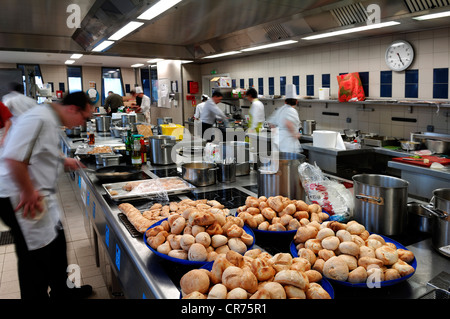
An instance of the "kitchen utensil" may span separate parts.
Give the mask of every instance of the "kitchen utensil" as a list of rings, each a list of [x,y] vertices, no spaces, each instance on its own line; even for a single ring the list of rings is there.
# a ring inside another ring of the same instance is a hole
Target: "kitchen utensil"
[[[298,170],[299,165],[305,161],[306,157],[305,155],[298,153],[272,152],[271,156],[264,156],[260,155],[258,158],[258,165],[259,167],[257,172],[258,190],[258,196],[264,196],[268,197],[281,195],[292,199],[303,200],[305,199],[305,193],[299,177]]]
[[[426,148],[434,153],[439,154],[450,154],[450,142],[446,141],[436,140],[431,139],[427,139],[426,138],[425,143]]]
[[[96,128],[97,132],[106,132],[110,131],[111,117],[112,116],[103,116],[103,115],[95,118],[96,122]]]
[[[135,126],[136,121],[137,123],[137,118],[136,114],[123,114],[121,117],[122,123],[122,127],[126,128],[128,126],[133,130],[131,131],[136,132],[137,130]]]
[[[223,159],[233,157],[236,164],[236,176],[242,176],[250,174],[250,148],[249,143],[240,141],[230,141],[226,142],[222,142],[219,144],[221,155],[220,153],[220,158]]]
[[[202,187],[203,186],[207,186],[215,184],[217,179],[217,172],[218,168],[215,164],[200,162],[193,162],[191,163],[185,163],[181,165],[182,169],[182,178],[196,186]]]
[[[350,139],[354,139],[358,136],[360,135],[360,130],[350,129],[344,129],[344,133],[346,137]]]
[[[431,200],[429,205],[420,205],[425,209],[433,215],[432,228],[432,242],[433,246],[437,251],[446,256],[450,258],[450,188],[441,188],[433,191],[433,196]]]
[[[421,204],[416,202],[411,202],[407,204],[408,219],[407,217],[408,231],[414,232],[427,233],[431,233],[432,225],[432,219],[433,215],[421,206]]]
[[[397,235],[403,232],[407,223],[407,214],[408,182],[402,179],[390,176],[373,174],[361,174],[353,176],[355,204],[354,211],[354,219],[365,226],[368,231],[386,235]]]
[[[218,181],[224,183],[228,183],[235,182],[236,180],[236,163],[234,162],[228,163],[225,162],[221,163],[217,163],[218,168],[218,172],[217,177],[218,177]]]
[[[158,135],[149,137],[150,155],[149,159],[152,164],[159,165],[169,165],[175,163],[175,153],[172,157],[172,150],[176,143],[176,140],[174,136]]]
[[[81,131],[80,126],[76,126],[72,128],[67,128],[66,127],[65,132],[68,137],[79,137],[81,135]]]
[[[402,140],[400,141],[401,147],[402,149],[408,151],[413,151],[418,149],[420,145],[420,143],[419,142],[411,141]]]
[[[303,120],[302,123],[302,134],[304,135],[311,136],[314,131],[316,130],[316,126],[317,122],[314,120]]]
[[[96,177],[101,183],[111,183],[119,181],[123,181],[132,180],[138,178],[139,174],[141,174],[141,171],[136,169],[132,166],[109,166],[105,167],[99,168],[95,170],[90,170]]]
[[[106,155],[101,155],[103,166],[107,167],[108,166],[116,166],[120,164],[120,160],[122,156],[121,154],[104,154]]]

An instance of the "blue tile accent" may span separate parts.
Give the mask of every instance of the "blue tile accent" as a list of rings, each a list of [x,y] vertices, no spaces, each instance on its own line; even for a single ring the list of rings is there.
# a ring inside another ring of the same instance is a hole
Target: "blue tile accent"
[[[249,78],[249,88],[250,88],[254,86],[254,82],[253,78]]]
[[[408,98],[418,98],[418,85],[417,83],[415,84],[405,84],[405,97]]]
[[[269,80],[269,95],[274,95],[274,77],[269,77],[268,82]]]
[[[381,84],[380,87],[380,97],[392,97],[392,84]]]
[[[433,83],[436,84],[444,84],[449,82],[449,69],[447,68],[435,68],[433,71]]]
[[[232,88],[236,88],[236,79],[232,79]]]
[[[359,72],[359,76],[361,80],[361,81],[364,91],[366,97],[369,96],[369,72]]]
[[[417,84],[419,80],[419,72],[416,68],[416,70],[406,70],[405,73],[405,83],[408,84]]]
[[[330,74],[322,74],[322,87],[326,88],[330,88]]]
[[[314,75],[307,75],[306,78],[307,82],[307,86],[312,85],[314,85]]]
[[[306,87],[307,91],[307,95],[310,96],[314,96],[314,75],[307,75],[306,78],[307,85]]]
[[[240,79],[240,88],[244,89],[245,87],[244,79]]]
[[[433,84],[433,98],[438,99],[448,99],[448,83],[444,83],[446,84]]]
[[[293,83],[296,87],[297,95],[299,95],[300,83],[300,77],[298,76],[293,76]]]
[[[280,79],[280,95],[285,95],[286,81],[286,76],[281,76]]]
[[[392,84],[392,71],[381,71],[380,74],[380,82],[382,85],[385,84]]]
[[[263,78],[258,78],[258,94],[263,95],[264,93],[264,82]]]

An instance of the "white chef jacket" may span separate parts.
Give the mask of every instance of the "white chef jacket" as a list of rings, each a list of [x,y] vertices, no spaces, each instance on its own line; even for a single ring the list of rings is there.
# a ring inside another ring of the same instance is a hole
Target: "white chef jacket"
[[[194,115],[195,119],[194,120],[194,131],[195,135],[201,136],[202,132],[202,127],[200,119],[200,115],[204,106],[205,102],[201,102],[203,103],[199,103],[196,107]]]
[[[211,124],[211,125],[215,123],[216,117],[217,117],[224,120],[227,118],[223,111],[218,107],[212,99],[208,99],[205,103],[202,109],[202,111],[200,115],[200,119],[202,123]]]
[[[286,121],[290,121],[293,125],[296,132],[298,132],[300,128],[301,124],[298,113],[295,108],[287,104],[285,104],[271,115],[269,122],[277,126],[276,130],[273,130],[274,134],[273,139],[274,146],[281,152],[292,152],[297,153],[302,152],[302,149],[299,140],[291,135],[286,125]]]
[[[9,109],[13,115],[12,121],[15,121],[17,118],[19,116],[35,106],[38,106],[37,102],[33,99],[22,94],[14,91],[13,91],[3,96],[2,101]]]
[[[6,162],[6,158],[22,162],[29,161],[28,171],[35,189],[45,196],[47,212],[38,220],[25,219],[22,215],[23,210],[16,211],[16,217],[23,233],[29,250],[34,250],[44,247],[53,241],[57,235],[57,231],[60,227],[61,212],[55,192],[57,186],[58,176],[64,166],[60,156],[59,143],[59,134],[61,123],[59,118],[50,105],[44,104],[36,107],[20,116],[12,127],[6,138],[3,152],[0,158],[0,198],[10,198],[13,209],[17,206],[20,196],[20,191],[13,179]]]
[[[150,109],[151,103],[149,96],[143,95],[142,99],[141,106],[140,105],[143,114],[144,114],[147,123],[151,123]]]
[[[258,125],[258,123],[263,123],[265,120],[265,115],[264,106],[262,102],[258,99],[254,99],[249,110],[249,112],[251,119],[251,125],[250,129],[255,129]]]

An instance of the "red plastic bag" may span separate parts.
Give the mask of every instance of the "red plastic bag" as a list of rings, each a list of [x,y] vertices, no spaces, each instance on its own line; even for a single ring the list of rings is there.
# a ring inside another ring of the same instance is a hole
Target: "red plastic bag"
[[[339,86],[339,93],[338,98],[340,102],[357,101],[365,101],[365,95],[360,77],[359,78],[359,73],[356,72],[352,73],[338,75],[337,78]]]

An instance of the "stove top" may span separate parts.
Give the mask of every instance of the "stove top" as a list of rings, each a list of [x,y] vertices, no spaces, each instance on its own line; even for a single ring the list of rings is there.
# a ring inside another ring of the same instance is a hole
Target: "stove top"
[[[156,169],[150,169],[150,172],[161,178],[168,177],[181,177],[182,173],[177,170],[179,169],[175,168],[160,168]]]
[[[230,189],[225,189],[213,191],[201,191],[197,190],[190,193],[184,194],[193,200],[204,199],[212,200],[216,200],[225,206],[225,208],[232,209],[245,205],[245,201],[250,195],[237,189],[233,188],[228,188]]]

